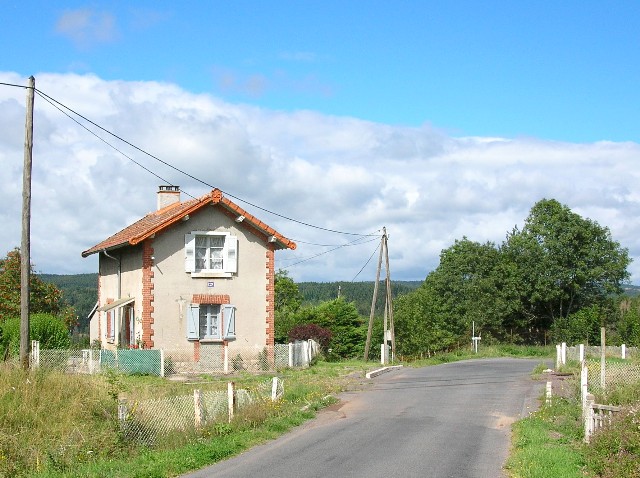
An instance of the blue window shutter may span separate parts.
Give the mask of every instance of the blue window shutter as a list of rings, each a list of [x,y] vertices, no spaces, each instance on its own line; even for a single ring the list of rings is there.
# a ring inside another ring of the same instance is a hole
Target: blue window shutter
[[[184,248],[185,256],[185,272],[195,272],[195,234],[185,234],[185,250]]]
[[[223,321],[225,329],[224,332],[224,338],[236,338],[235,325],[235,306],[231,305],[224,305],[222,313],[223,317]]]
[[[232,235],[226,237],[225,243],[226,255],[224,269],[225,272],[233,273],[237,273],[237,236],[230,236]]]
[[[199,339],[199,304],[191,304],[187,310],[187,339],[191,340],[195,340]]]

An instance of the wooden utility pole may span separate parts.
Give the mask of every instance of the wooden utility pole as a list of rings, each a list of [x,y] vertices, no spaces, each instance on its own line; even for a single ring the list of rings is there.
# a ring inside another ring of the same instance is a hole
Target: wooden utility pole
[[[395,344],[394,325],[392,303],[392,295],[390,273],[388,249],[388,238],[386,232],[386,228],[383,228],[383,237],[385,253],[386,281],[385,317],[388,317],[388,329],[387,328],[387,322],[385,319],[384,334],[384,343],[386,348],[387,342],[387,330],[389,331],[391,343],[391,360],[395,361]]]
[[[383,331],[383,342],[385,351],[389,334],[391,342],[391,356],[393,361],[395,358],[395,342],[394,327],[392,305],[391,283],[390,274],[386,226],[383,230],[383,235],[381,239],[380,251],[373,296],[367,336],[365,347],[364,360],[368,360],[368,354],[370,349],[374,315],[377,298],[377,293],[382,263],[382,258],[384,253],[385,259],[386,276],[385,281],[386,288],[385,297]]]
[[[375,282],[370,314],[366,343],[365,345],[364,360],[367,361],[370,348],[373,325],[374,314],[375,312],[375,307],[377,299],[377,295],[383,254],[384,234],[381,240],[379,258],[378,262]]]
[[[30,230],[31,208],[31,183],[33,136],[33,119],[35,78],[31,75],[27,89],[26,119],[25,130],[23,179],[22,233],[20,254],[21,258],[21,312],[20,335],[20,361],[24,369],[29,369],[29,361],[30,343],[29,339],[30,289],[30,274],[31,270],[30,259]]]

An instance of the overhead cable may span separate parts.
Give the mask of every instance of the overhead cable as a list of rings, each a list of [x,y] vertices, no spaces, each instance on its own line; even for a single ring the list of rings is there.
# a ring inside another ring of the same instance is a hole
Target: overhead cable
[[[146,151],[116,134],[110,131],[86,117],[48,95],[40,90],[35,89],[41,96],[47,98],[61,107],[71,112],[89,123],[128,145],[146,155],[166,166],[214,190],[214,186],[201,179],[196,177],[189,173],[180,169],[173,165]],[[367,234],[347,232],[337,230],[314,225],[309,223],[286,216],[267,209],[234,195],[220,189],[225,195],[235,199],[255,208],[284,219],[309,227],[325,231],[344,235],[363,236],[371,236],[371,234]]]

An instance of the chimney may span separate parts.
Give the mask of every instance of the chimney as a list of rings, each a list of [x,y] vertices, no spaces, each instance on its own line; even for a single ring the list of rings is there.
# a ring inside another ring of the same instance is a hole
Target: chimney
[[[160,185],[157,194],[157,210],[162,209],[172,204],[179,203],[180,201],[180,190],[179,186],[167,185]]]

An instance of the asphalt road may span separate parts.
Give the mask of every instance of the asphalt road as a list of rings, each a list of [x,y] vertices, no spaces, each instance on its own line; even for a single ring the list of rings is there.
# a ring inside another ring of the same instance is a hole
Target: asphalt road
[[[327,477],[375,477],[497,478],[505,476],[502,469],[510,448],[510,425],[536,408],[545,384],[531,380],[530,374],[540,360],[484,359],[452,363],[418,369],[404,368],[394,370],[374,378],[371,390],[342,394],[341,402],[324,411],[315,419],[274,441],[252,449],[234,458],[185,476],[191,478],[218,477],[259,477],[300,478]]]

